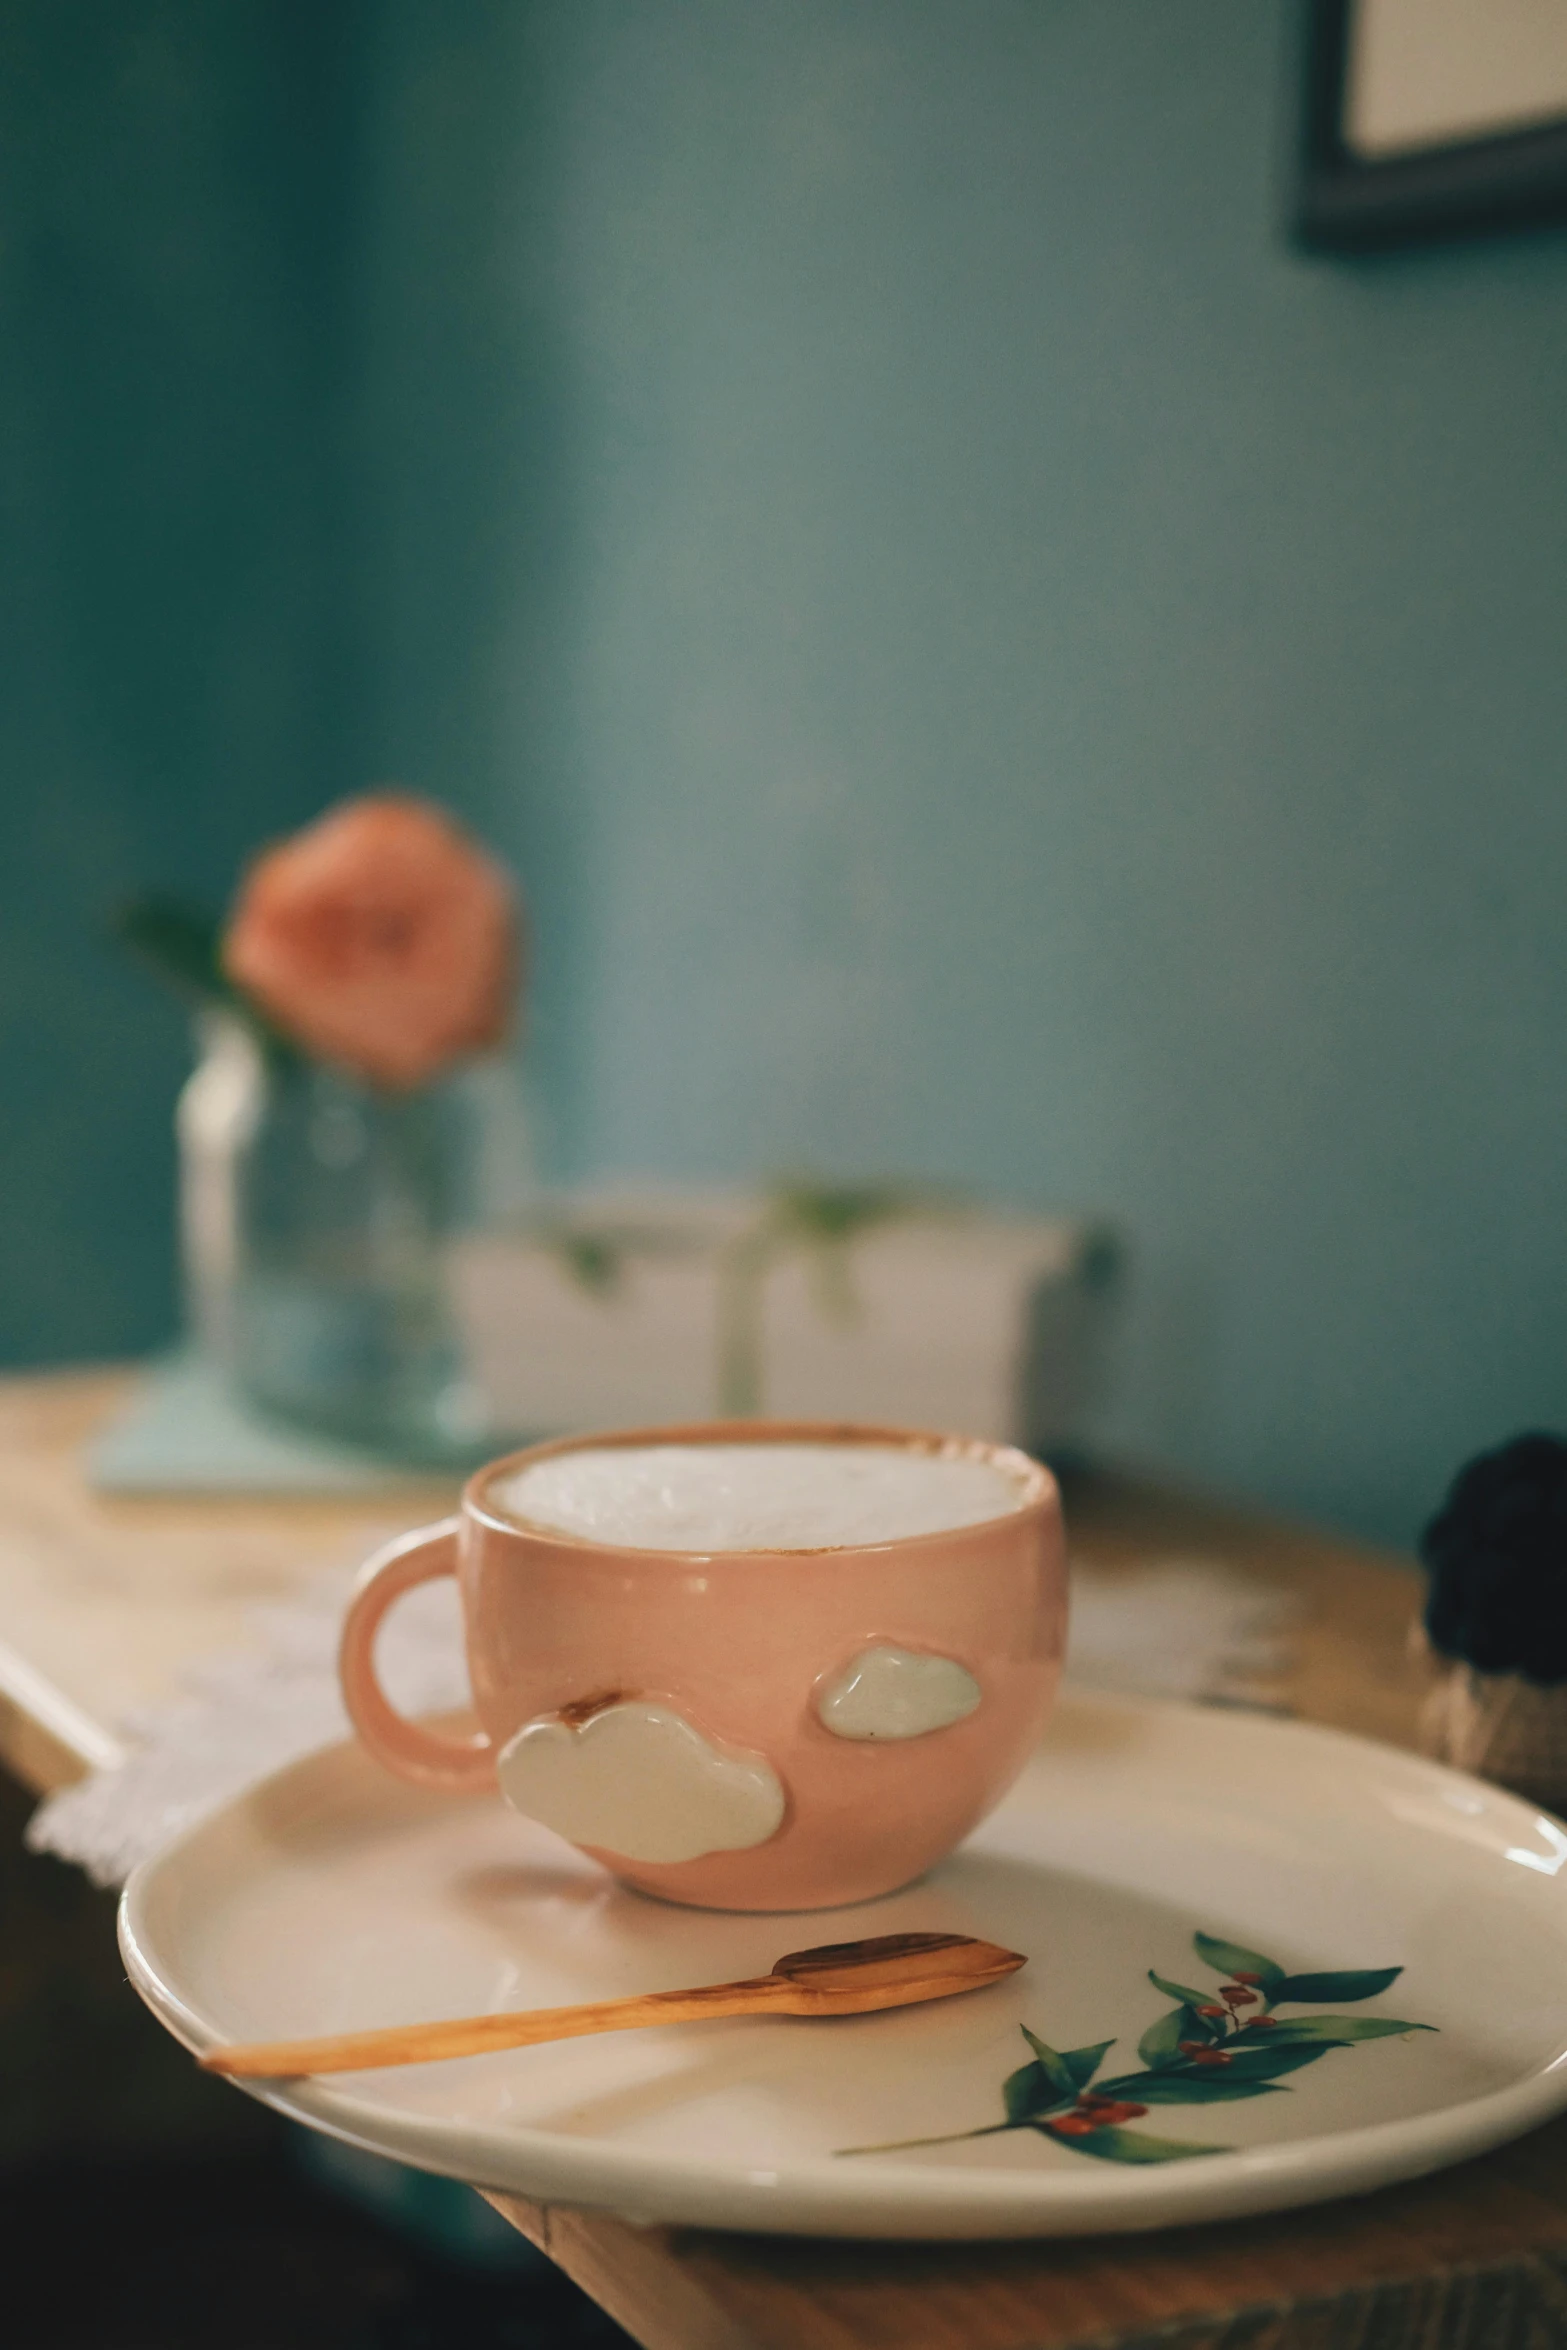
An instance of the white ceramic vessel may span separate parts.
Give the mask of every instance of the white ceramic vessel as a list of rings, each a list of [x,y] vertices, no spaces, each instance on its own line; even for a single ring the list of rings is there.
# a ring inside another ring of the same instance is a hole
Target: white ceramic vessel
[[[135,1874],[122,1904],[122,1943],[133,1981],[167,2026],[192,2048],[626,1994],[763,1973],[785,1950],[877,1932],[959,1930],[1028,1951],[1030,1966],[1001,1986],[939,2006],[829,2022],[727,2021],[621,2034],[448,2063],[276,2085],[267,2100],[300,2120],[412,2164],[552,2202],[600,2206],[641,2219],[785,2232],[962,2238],[1129,2230],[1264,2211],[1367,2190],[1480,2152],[1567,2107],[1567,1830],[1505,1793],[1414,1757],[1336,1733],[1224,1712],[1066,1697],[1043,1752],[982,1830],[916,1887],[855,1909],[795,1918],[680,1910],[621,1888],[590,1861],[489,1798],[427,1794],[390,1778],[350,1745],[323,1751],[233,1803]],[[1022,2026],[1076,2066],[1064,2086],[1023,2037]],[[948,2141],[873,2155],[843,2150],[920,2138]],[[1007,2079],[1014,2108],[1036,2118],[1004,2129]]]

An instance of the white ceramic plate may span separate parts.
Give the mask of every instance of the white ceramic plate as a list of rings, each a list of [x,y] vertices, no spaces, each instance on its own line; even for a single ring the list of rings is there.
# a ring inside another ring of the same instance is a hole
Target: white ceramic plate
[[[1031,1964],[1001,1986],[937,2006],[837,2021],[729,2020],[632,2032],[452,2062],[278,2085],[267,2101],[302,2121],[414,2165],[533,2197],[666,2221],[781,2232],[958,2238],[1136,2229],[1279,2208],[1372,2188],[1480,2152],[1567,2107],[1567,1832],[1516,1798],[1411,1756],[1321,1729],[1176,1706],[1065,1698],[1041,1757],[964,1850],[912,1889],[850,1911],[771,1917],[682,1911],[621,1890],[595,1866],[493,1801],[425,1795],[389,1778],[348,1745],[320,1752],[232,1804],[134,1875],[122,1906],[122,1943],[133,1981],[165,2024],[191,2048],[586,1999],[756,1975],[789,1949],[886,1931],[955,1929],[1027,1951]],[[1065,2079],[1031,2054],[1020,2025],[1062,2052],[1111,2041],[1092,2078],[1140,2116],[1063,2103],[1089,2062]],[[1036,2061],[1012,2096],[1043,2125],[1004,2129],[1003,2082]],[[892,2154],[841,2150],[968,2131],[988,2133]],[[1225,2004],[1222,1984],[1262,1973],[1257,1998]],[[1401,1968],[1385,1990],[1352,1973]]]

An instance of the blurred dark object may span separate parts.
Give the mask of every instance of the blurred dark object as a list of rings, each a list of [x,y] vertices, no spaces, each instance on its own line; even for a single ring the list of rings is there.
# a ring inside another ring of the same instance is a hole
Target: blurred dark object
[[[1548,78],[1542,78],[1540,105],[1519,103],[1515,122],[1477,119],[1472,130],[1432,126],[1430,137],[1379,137],[1357,130],[1357,77],[1362,74],[1376,0],[1306,0],[1302,138],[1293,230],[1298,242],[1312,250],[1347,252],[1545,224],[1567,216],[1567,110],[1555,106]],[[1492,28],[1483,9],[1475,11],[1474,41],[1516,37],[1517,26]],[[1423,37],[1440,40],[1440,26]],[[1452,70],[1463,79],[1461,60]]]
[[[309,2159],[316,2145],[262,2106],[200,2072],[127,1986],[114,1939],[114,1899],[53,1858],[28,1854],[20,1842],[31,1799],[0,1773],[0,2190],[5,2207],[6,2350],[276,2350],[551,2350],[621,2350],[628,2337],[539,2253],[516,2237],[516,2260],[499,2265],[479,2226],[468,2231],[484,2257],[459,2260],[443,2249],[423,2203],[413,2215],[382,2191],[385,2220],[367,2209],[364,2182]],[[402,2173],[405,2186],[437,2190],[448,2201],[472,2196],[457,2184]]]
[[[1423,1621],[1433,1648],[1444,1657],[1468,1663],[1484,1673],[1515,1673],[1546,1687],[1567,1680],[1567,1442],[1551,1434],[1531,1432],[1469,1462],[1455,1480],[1442,1507],[1421,1535],[1420,1555],[1432,1579]]]
[[[1449,1667],[1431,1691],[1421,1715],[1421,1742],[1440,1759],[1495,1781],[1548,1810],[1567,1815],[1567,1559],[1567,1443],[1550,1434],[1532,1432],[1473,1460],[1461,1471],[1419,1545],[1432,1581],[1423,1620],[1426,1640]]]

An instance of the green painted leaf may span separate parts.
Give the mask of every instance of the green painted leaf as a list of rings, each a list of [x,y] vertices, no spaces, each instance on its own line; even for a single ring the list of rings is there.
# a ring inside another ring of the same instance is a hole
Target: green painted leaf
[[[1032,2121],[1045,2114],[1062,2108],[1072,2102],[1075,2092],[1053,2086],[1040,2063],[1032,2062],[1020,2068],[1005,2080],[1002,2091],[1004,2108],[1008,2122],[1019,2125]]]
[[[1035,2061],[1016,2070],[1003,2085],[1003,2102],[1008,2121],[1015,2124],[1027,2123],[1072,2104],[1079,2090],[1087,2087],[1113,2040],[1065,2053],[1057,2053],[1023,2027],[1031,2046],[1040,2052]]]
[[[1102,2080],[1094,2091],[1097,2096],[1127,2096],[1134,2103],[1149,2103],[1157,2088],[1160,2106],[1179,2106],[1185,2089],[1193,2090],[1193,2101],[1201,2104],[1208,2094],[1208,2082],[1267,2082],[1280,2073],[1296,2073],[1326,2054],[1333,2042],[1311,2040],[1288,2047],[1257,2047],[1248,2050],[1231,2041],[1236,2052],[1228,2063],[1191,2063],[1183,2060],[1150,2073],[1118,2073],[1115,2080]]]
[[[1135,2078],[1122,2083],[1106,2084],[1102,2092],[1130,2102],[1151,2105],[1205,2104],[1241,2100],[1284,2091],[1268,2081],[1236,2075],[1216,2068],[1201,2073],[1155,2074],[1138,2082]]]
[[[1192,1988],[1163,1977],[1150,1968],[1148,1978],[1164,1995],[1193,2010],[1203,2005],[1218,2004],[1213,1994]]]
[[[1246,2046],[1233,2042],[1230,2064],[1223,2069],[1228,2077],[1253,2080],[1267,2080],[1303,2067],[1329,2051],[1336,2043],[1322,2039],[1299,2042],[1286,2041],[1280,2033]]]
[[[1134,2164],[1160,2163],[1217,2154],[1233,2150],[1226,2147],[1167,2140],[1125,2127],[1111,2126],[1091,2131],[1081,2136],[1063,2137],[1045,2130],[1058,2144],[1099,2159]]]
[[[1279,1983],[1270,1987],[1270,1997],[1274,2004],[1320,2001],[1346,2003],[1372,1998],[1388,1988],[1404,1970],[1400,1966],[1381,1969],[1344,1970],[1285,1976]]]
[[[1355,2017],[1323,2015],[1283,2019],[1273,2031],[1251,2043],[1260,2053],[1264,2048],[1281,2047],[1304,2044],[1339,2045],[1420,2031],[1433,2031],[1437,2027],[1386,2017]]]
[[[1086,2089],[1110,2047],[1115,2044],[1112,2039],[1107,2041],[1064,2053],[1061,2060],[1071,2075],[1078,2090]]]
[[[1076,2095],[1079,2084],[1063,2056],[1026,2027],[1022,2026],[1023,2035],[1033,2052],[1045,2077],[1059,2095],[1071,2098]]]
[[[1196,2037],[1204,2028],[1188,2008],[1178,2007],[1160,2018],[1143,2035],[1138,2044],[1138,2055],[1147,2066],[1160,2066],[1178,2061],[1180,2040]]]
[[[1216,1937],[1199,1932],[1193,1937],[1196,1950],[1205,1963],[1223,1975],[1233,1977],[1243,1973],[1256,1974],[1260,1979],[1260,1986],[1272,1997],[1274,1985],[1285,1977],[1285,1969],[1275,1961],[1260,1954]]]

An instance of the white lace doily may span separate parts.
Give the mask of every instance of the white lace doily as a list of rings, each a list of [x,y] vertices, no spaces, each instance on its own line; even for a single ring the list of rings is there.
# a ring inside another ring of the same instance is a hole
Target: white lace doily
[[[257,1610],[255,1646],[192,1667],[175,1698],[120,1725],[131,1752],[119,1768],[92,1775],[47,1800],[29,1823],[28,1843],[81,1866],[102,1886],[119,1885],[138,1862],[249,1784],[349,1732],[335,1677],[338,1630],[353,1574],[342,1568],[321,1576],[294,1603]],[[1109,1575],[1080,1564],[1074,1571],[1069,1673],[1079,1683],[1136,1694],[1239,1703],[1254,1701],[1259,1686],[1282,1669],[1291,1603],[1286,1596],[1263,1593],[1235,1570],[1204,1560],[1166,1560]],[[411,1592],[386,1621],[377,1650],[388,1694],[411,1715],[453,1709],[469,1700],[455,1587],[444,1581]]]

